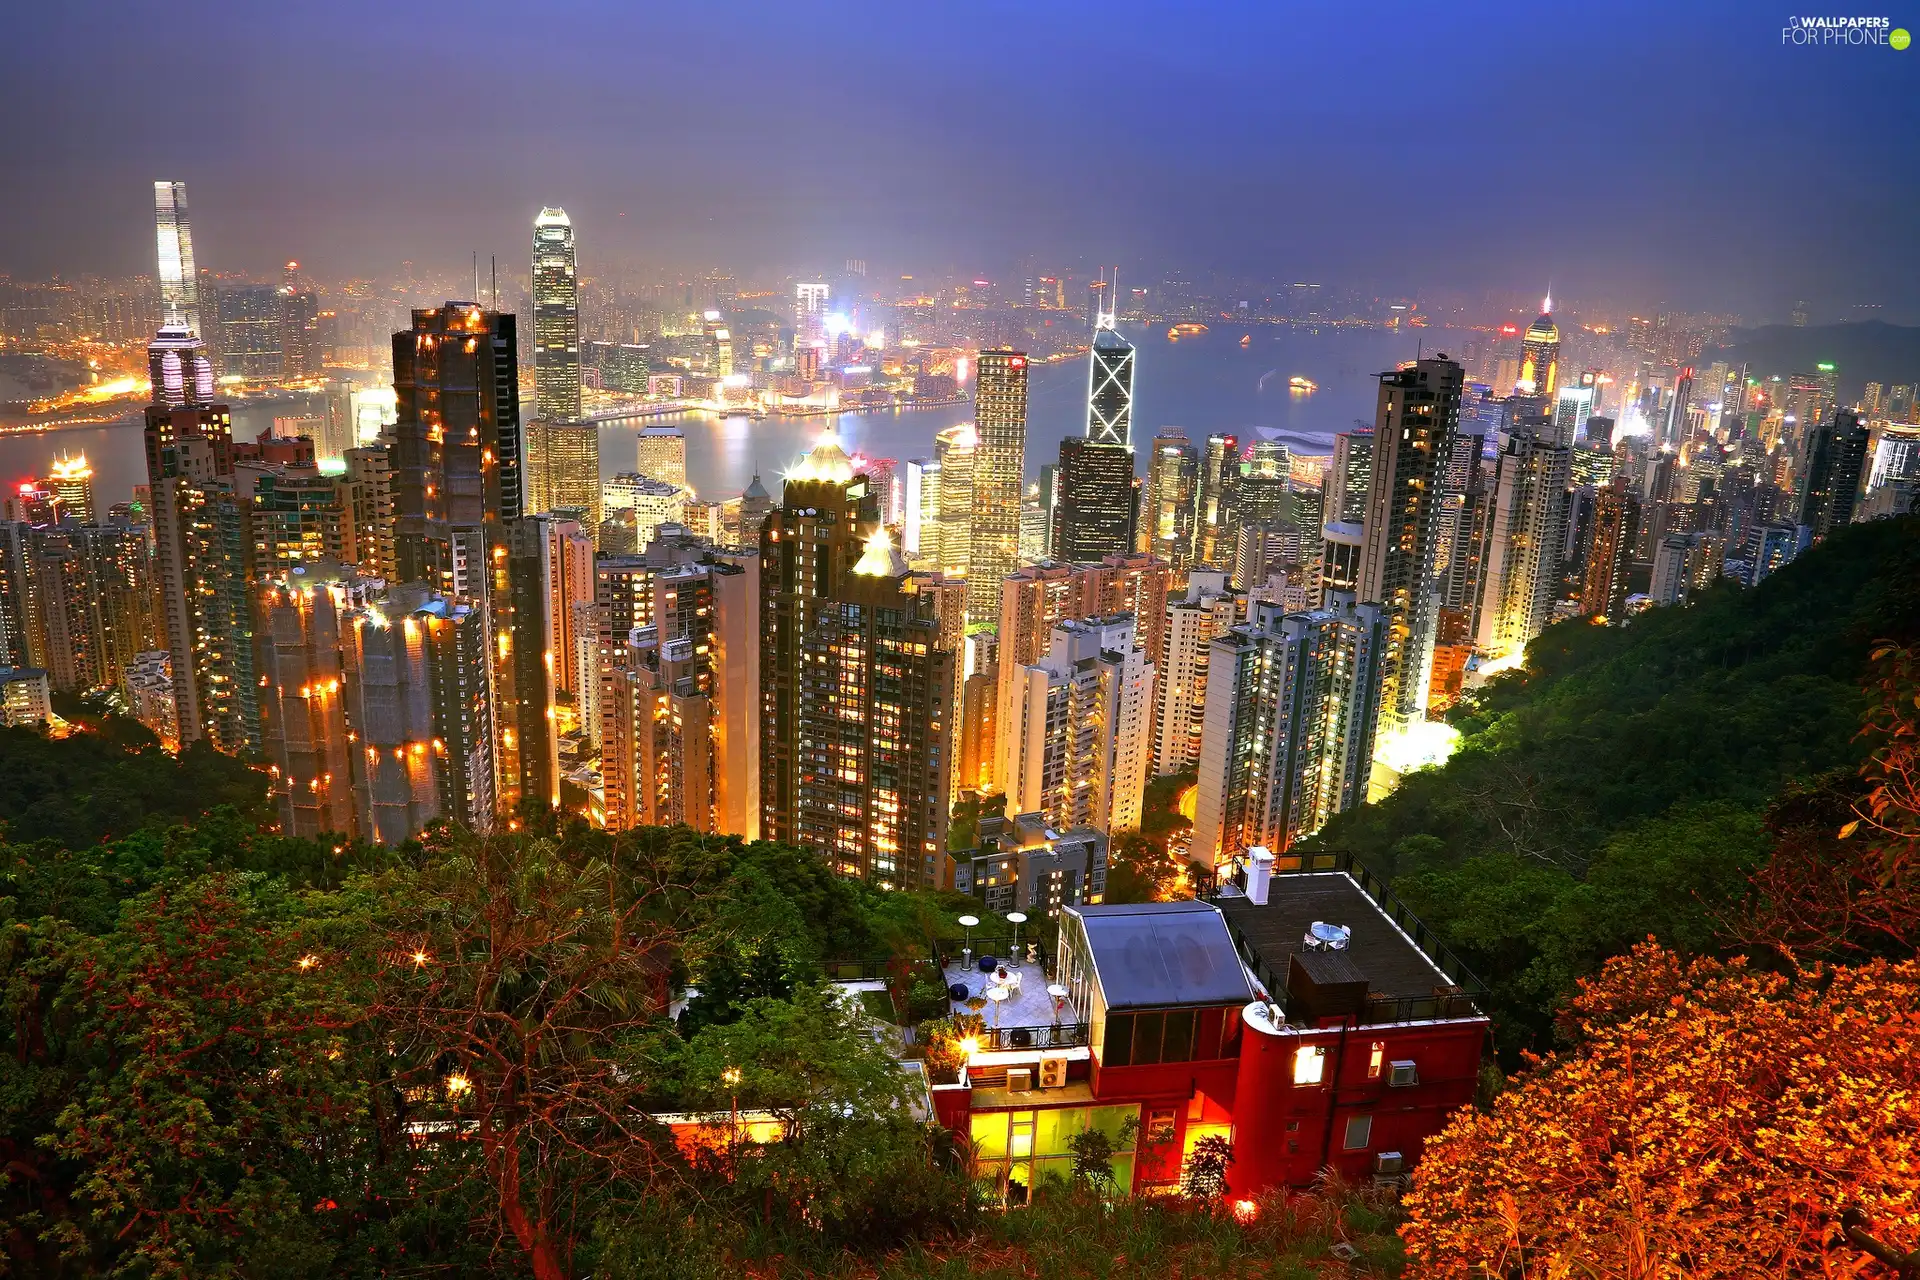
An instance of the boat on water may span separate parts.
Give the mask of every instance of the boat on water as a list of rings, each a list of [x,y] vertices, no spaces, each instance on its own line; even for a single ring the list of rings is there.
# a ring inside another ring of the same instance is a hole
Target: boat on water
[[[1301,375],[1293,375],[1289,380],[1289,386],[1291,390],[1310,393],[1317,390],[1317,384],[1311,380]]]
[[[1184,322],[1173,325],[1168,331],[1168,339],[1177,340],[1183,336],[1191,336],[1207,332],[1209,327],[1205,324],[1194,322]]]
[[[1251,334],[1243,335],[1243,336],[1239,343],[1240,346],[1244,348],[1249,347],[1251,343]]]

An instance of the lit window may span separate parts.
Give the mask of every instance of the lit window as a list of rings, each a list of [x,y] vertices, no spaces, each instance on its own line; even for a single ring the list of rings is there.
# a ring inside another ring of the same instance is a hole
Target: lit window
[[[1368,1079],[1377,1079],[1381,1074],[1384,1058],[1385,1042],[1372,1042],[1368,1068]]]
[[[1304,1046],[1296,1050],[1293,1074],[1293,1080],[1296,1085],[1309,1085],[1321,1083],[1324,1075],[1325,1057],[1325,1048],[1318,1046]]]
[[[1369,1145],[1371,1134],[1371,1116],[1354,1116],[1347,1119],[1344,1132],[1343,1150],[1363,1150]]]

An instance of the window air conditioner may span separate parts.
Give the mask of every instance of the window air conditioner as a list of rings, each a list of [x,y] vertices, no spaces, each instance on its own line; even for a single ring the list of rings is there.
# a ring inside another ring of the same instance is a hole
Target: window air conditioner
[[[1398,1087],[1417,1085],[1418,1081],[1416,1064],[1411,1060],[1396,1060],[1391,1063],[1389,1084]]]
[[[1404,1169],[1404,1159],[1401,1153],[1397,1151],[1378,1152],[1375,1161],[1375,1173],[1382,1175],[1393,1175],[1402,1173]]]
[[[1041,1058],[1039,1065],[1039,1087],[1043,1089],[1057,1089],[1065,1086],[1067,1077],[1067,1058],[1055,1056]]]
[[[1013,1092],[1023,1092],[1030,1091],[1033,1087],[1033,1073],[1031,1067],[1009,1068],[1007,1075],[1007,1088]]]

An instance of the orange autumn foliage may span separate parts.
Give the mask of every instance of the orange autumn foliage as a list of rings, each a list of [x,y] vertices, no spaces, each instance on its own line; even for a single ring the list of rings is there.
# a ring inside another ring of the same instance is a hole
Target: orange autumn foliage
[[[1408,1275],[1423,1277],[1669,1277],[1892,1276],[1896,1272],[1847,1240],[1839,1219],[1852,1209],[1880,1243],[1903,1253],[1920,1247],[1920,961],[1810,969],[1792,977],[1754,973],[1738,962],[1685,961],[1649,941],[1584,983],[1572,1009],[1580,1046],[1563,1059],[1540,1063],[1486,1113],[1464,1112],[1427,1148],[1407,1201]]]

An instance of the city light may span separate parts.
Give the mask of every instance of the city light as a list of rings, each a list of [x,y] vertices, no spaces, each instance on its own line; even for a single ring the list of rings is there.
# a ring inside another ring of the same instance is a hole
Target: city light
[[[1404,775],[1419,769],[1444,764],[1457,748],[1461,738],[1459,731],[1441,721],[1414,720],[1397,734],[1388,735],[1376,746],[1375,758],[1397,774]]]

